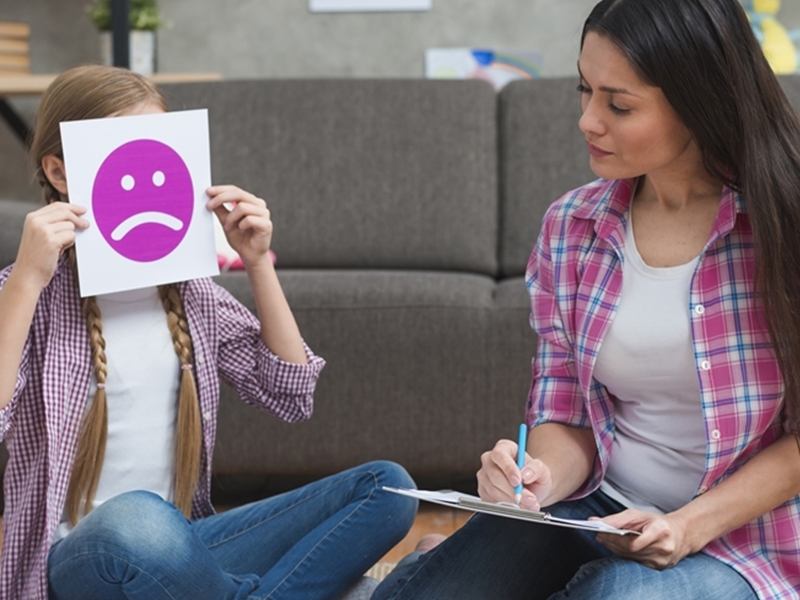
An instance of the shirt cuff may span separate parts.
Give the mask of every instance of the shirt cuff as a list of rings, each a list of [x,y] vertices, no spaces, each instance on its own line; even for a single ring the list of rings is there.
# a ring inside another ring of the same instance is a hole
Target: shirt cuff
[[[265,368],[266,379],[272,383],[271,388],[276,394],[285,395],[302,395],[313,394],[319,374],[327,362],[312,352],[304,342],[304,347],[308,363],[302,364],[288,362],[280,358],[265,347],[263,349],[264,354],[262,364]]]

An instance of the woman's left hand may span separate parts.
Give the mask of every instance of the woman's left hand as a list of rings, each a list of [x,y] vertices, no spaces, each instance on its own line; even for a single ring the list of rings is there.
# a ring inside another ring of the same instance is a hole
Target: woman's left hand
[[[661,570],[673,567],[682,559],[692,552],[684,522],[674,514],[661,515],[634,509],[629,509],[619,513],[605,517],[601,521],[618,528],[639,531],[641,535],[598,534],[597,540],[617,555],[640,563],[652,569]]]
[[[269,255],[273,226],[265,201],[233,185],[211,186],[206,192],[210,198],[206,206],[216,214],[221,223],[229,244],[238,253],[246,267],[253,267],[266,260],[271,262]],[[230,210],[224,205],[228,203],[234,207]]]

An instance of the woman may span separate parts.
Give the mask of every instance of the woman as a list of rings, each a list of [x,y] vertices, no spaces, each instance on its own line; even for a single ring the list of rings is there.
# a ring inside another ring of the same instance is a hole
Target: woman
[[[316,380],[324,364],[303,342],[269,256],[273,225],[265,201],[232,185],[209,187],[206,209],[215,213],[245,266],[257,309],[257,317],[208,278],[80,299],[72,251],[77,233],[91,226],[79,198],[70,203],[59,128],[63,121],[165,112],[166,105],[159,91],[147,79],[123,69],[92,66],[71,69],[58,77],[42,97],[31,152],[47,204],[26,217],[16,262],[0,273],[0,435],[11,454],[4,479],[5,505],[0,598],[46,600],[134,598],[239,599],[249,598],[336,599],[408,531],[417,506],[374,492],[383,485],[414,485],[401,467],[384,461],[365,464],[290,492],[215,515],[209,497],[220,378],[232,385],[244,400],[289,422],[310,417]]]
[[[736,0],[603,0],[593,10],[584,26],[579,64],[583,116],[580,120],[594,172],[602,179],[565,195],[549,209],[527,273],[533,326],[540,338],[527,410],[530,435],[523,469],[516,467],[517,444],[504,439],[482,457],[477,489],[486,501],[513,501],[515,484],[524,483],[522,506],[572,518],[599,517],[611,525],[641,532],[638,536],[599,535],[477,515],[447,541],[398,570],[380,586],[372,598],[628,599],[632,598],[753,599],[800,598],[800,454],[798,450],[800,399],[800,124],[767,63]]]

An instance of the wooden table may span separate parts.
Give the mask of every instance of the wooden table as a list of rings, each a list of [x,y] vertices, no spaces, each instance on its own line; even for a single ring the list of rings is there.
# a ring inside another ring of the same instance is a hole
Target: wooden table
[[[30,140],[30,129],[22,118],[7,101],[8,97],[37,96],[42,94],[57,76],[59,74],[25,74],[23,75],[0,75],[0,115],[8,124],[20,140],[27,146]],[[222,79],[221,73],[156,73],[148,78],[156,84],[191,82],[218,81]]]

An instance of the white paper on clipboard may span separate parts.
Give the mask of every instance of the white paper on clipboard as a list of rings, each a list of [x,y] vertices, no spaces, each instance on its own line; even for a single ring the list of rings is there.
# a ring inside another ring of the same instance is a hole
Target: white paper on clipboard
[[[593,531],[600,533],[610,533],[618,535],[639,535],[639,532],[615,528],[601,521],[567,519],[556,517],[547,512],[526,510],[510,503],[497,503],[485,502],[478,497],[451,490],[430,491],[383,486],[383,490],[446,506],[521,520],[542,523],[556,526]]]

